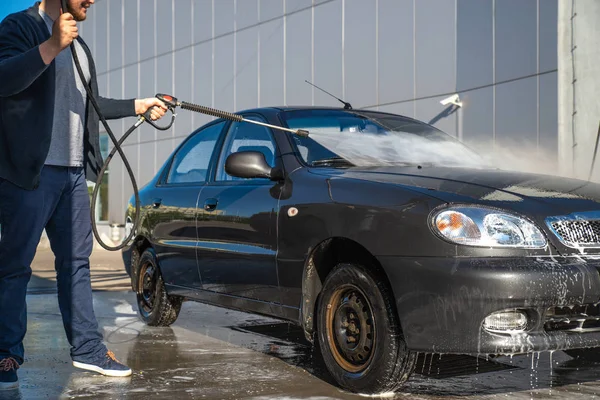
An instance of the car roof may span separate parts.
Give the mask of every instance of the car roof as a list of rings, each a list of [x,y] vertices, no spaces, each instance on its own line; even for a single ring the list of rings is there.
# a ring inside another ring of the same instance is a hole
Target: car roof
[[[398,115],[391,113],[387,113],[374,110],[352,109],[345,109],[341,107],[323,106],[301,106],[271,106],[246,109],[238,112],[257,112],[280,111],[288,111],[311,110],[326,110],[354,112],[363,112],[376,113],[389,114]]]
[[[297,106],[272,106],[247,109],[237,112],[240,113],[265,113],[293,111],[320,110],[335,111],[364,113],[386,115],[391,115],[413,121],[421,124],[430,125],[425,122],[408,116],[394,113],[375,110],[359,109],[355,108],[351,109],[345,109],[341,107],[323,106],[310,106],[306,105],[304,106],[301,105]]]

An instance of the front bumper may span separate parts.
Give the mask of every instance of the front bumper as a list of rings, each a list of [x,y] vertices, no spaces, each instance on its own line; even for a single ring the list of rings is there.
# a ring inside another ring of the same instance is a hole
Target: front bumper
[[[594,305],[600,302],[600,260],[586,260],[579,258],[535,257],[507,258],[424,258],[380,257],[381,262],[391,283],[403,332],[409,348],[416,351],[443,353],[484,354],[516,354],[541,351],[591,347],[600,347],[600,308]],[[483,321],[491,313],[509,309],[525,309],[530,317],[530,324],[525,332],[517,334],[493,333],[483,329]],[[578,316],[577,324],[573,322],[570,313]],[[581,322],[581,318],[589,318],[589,322]]]

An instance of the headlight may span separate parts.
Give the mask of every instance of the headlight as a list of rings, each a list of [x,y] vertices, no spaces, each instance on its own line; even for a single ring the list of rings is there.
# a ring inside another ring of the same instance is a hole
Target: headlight
[[[435,214],[432,218],[432,226],[433,230],[447,240],[458,244],[485,247],[507,247],[530,248],[542,248],[546,246],[546,238],[534,224],[521,217],[494,209],[474,206],[470,207],[463,206],[444,209]]]

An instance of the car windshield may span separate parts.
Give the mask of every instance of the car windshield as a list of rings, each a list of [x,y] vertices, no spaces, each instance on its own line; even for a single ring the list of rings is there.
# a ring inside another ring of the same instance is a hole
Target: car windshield
[[[298,152],[306,163],[313,166],[373,166],[425,164],[451,166],[487,167],[484,159],[472,150],[451,136],[429,125],[404,117],[396,115],[358,110],[347,111],[337,110],[294,110],[282,112],[282,117],[290,129],[307,129],[310,133],[308,138],[293,135]]]

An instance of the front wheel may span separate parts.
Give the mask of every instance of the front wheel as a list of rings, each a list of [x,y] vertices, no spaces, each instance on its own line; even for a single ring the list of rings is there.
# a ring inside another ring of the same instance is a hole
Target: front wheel
[[[318,342],[325,364],[334,378],[345,390],[366,394],[376,394],[395,391],[407,380],[414,369],[416,361],[416,354],[407,349],[400,327],[391,292],[381,278],[362,265],[344,263],[337,266],[326,278],[318,303],[318,323],[317,328]]]
[[[150,248],[144,251],[139,261],[139,266],[136,289],[136,294],[139,314],[142,320],[149,326],[168,326],[175,322],[179,314],[183,300],[177,296],[169,296],[166,291],[159,268],[156,255],[153,249]]]

